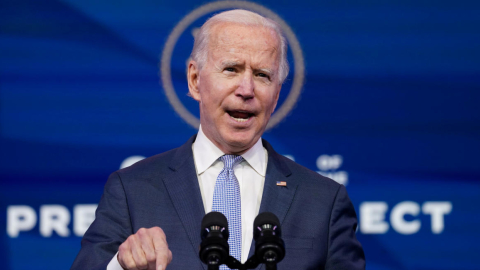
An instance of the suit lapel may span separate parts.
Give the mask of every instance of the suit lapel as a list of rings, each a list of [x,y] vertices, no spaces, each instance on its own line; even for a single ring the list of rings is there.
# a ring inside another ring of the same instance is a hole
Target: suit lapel
[[[178,215],[190,240],[190,241],[196,253],[201,241],[199,232],[201,221],[205,214],[193,157],[192,144],[197,136],[193,136],[189,141],[178,149],[169,166],[172,171],[163,181]],[[287,214],[294,197],[297,187],[297,183],[293,177],[288,178],[292,173],[280,155],[276,153],[268,142],[263,139],[263,146],[268,150],[268,161],[264,187],[259,213],[266,212],[273,212],[278,218],[282,225]],[[254,241],[252,241],[249,254],[249,258],[253,255],[254,249]],[[277,186],[277,181],[286,181],[287,187]],[[202,268],[206,269],[206,265],[202,264]],[[262,265],[256,268],[261,269]]]
[[[292,203],[298,184],[293,177],[288,177],[292,174],[286,163],[282,159],[283,157],[276,153],[267,141],[263,140],[263,146],[268,150],[268,161],[264,187],[259,213],[266,212],[271,212],[277,216],[281,224],[282,224]],[[253,254],[255,249],[254,246],[254,241],[252,241],[249,254],[249,259]],[[277,181],[285,181],[288,186],[277,186]],[[256,268],[260,270],[260,267]]]
[[[189,141],[178,149],[174,157],[168,167],[173,171],[163,181],[176,211],[182,223],[194,250],[198,253],[198,249],[201,241],[200,236],[200,232],[201,220],[205,214],[195,167],[193,157],[192,148],[192,144],[195,139],[194,135]],[[205,265],[202,264],[203,268],[206,269]]]

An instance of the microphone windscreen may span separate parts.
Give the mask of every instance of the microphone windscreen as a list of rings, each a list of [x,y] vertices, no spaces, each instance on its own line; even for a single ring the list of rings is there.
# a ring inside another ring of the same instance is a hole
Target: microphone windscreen
[[[264,212],[262,213],[261,213],[255,218],[254,223],[254,228],[260,227],[261,226],[265,224],[270,224],[274,226],[277,226],[277,228],[280,228],[280,224],[279,220],[276,215],[270,212]]]
[[[206,214],[202,220],[202,229],[211,227],[212,226],[219,226],[224,228],[228,231],[228,223],[227,219],[222,213],[218,212],[211,212],[207,214]]]

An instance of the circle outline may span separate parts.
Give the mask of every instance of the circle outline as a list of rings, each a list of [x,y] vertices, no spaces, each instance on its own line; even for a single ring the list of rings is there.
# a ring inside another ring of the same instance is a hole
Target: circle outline
[[[281,27],[284,34],[287,39],[294,58],[294,77],[291,89],[287,97],[278,110],[272,114],[266,127],[267,131],[278,124],[288,115],[295,105],[299,98],[303,87],[305,68],[303,54],[298,40],[288,24],[275,13],[269,9],[261,5],[252,2],[227,0],[208,3],[195,9],[185,16],[174,28],[168,37],[161,55],[160,68],[160,76],[165,93],[170,103],[174,109],[188,124],[197,129],[200,124],[200,120],[189,111],[186,108],[179,99],[174,89],[171,77],[171,60],[174,48],[179,38],[190,25],[199,18],[209,13],[224,9],[237,8],[251,10],[276,21]]]

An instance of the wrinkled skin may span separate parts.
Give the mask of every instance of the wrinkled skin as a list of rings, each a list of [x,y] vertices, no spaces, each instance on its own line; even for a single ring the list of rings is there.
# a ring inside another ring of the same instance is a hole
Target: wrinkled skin
[[[242,154],[252,147],[256,143],[263,133],[270,117],[276,107],[281,87],[278,76],[280,55],[279,48],[279,41],[272,29],[256,26],[248,26],[231,23],[222,23],[212,27],[212,34],[208,47],[208,55],[207,60],[201,70],[195,60],[189,63],[188,72],[189,94],[199,102],[202,130],[209,139],[226,154]]]

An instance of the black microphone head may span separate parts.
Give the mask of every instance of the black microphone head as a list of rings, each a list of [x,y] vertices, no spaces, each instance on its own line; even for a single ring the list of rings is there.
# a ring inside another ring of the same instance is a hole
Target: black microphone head
[[[202,220],[202,225],[201,223],[202,228],[207,228],[213,226],[218,226],[226,228],[228,228],[228,223],[227,219],[222,213],[218,212],[211,212],[207,214],[206,214]]]
[[[202,220],[201,226],[202,230],[202,236],[205,229],[211,230],[209,229],[213,226],[217,226],[224,229],[221,230],[224,237],[228,239],[229,235],[228,227],[228,223],[227,219],[222,213],[218,212],[211,212],[207,214],[206,214]]]
[[[273,213],[265,212],[258,215],[254,221],[254,230],[255,250],[255,255],[259,262],[264,263],[270,265],[275,264],[279,262],[284,258],[285,254],[285,246],[284,242],[281,238],[281,229],[279,220]]]
[[[265,212],[261,213],[255,218],[254,223],[255,228],[264,224],[271,224],[275,226],[280,226],[280,223],[276,215],[270,212]]]
[[[259,227],[261,232],[263,226],[267,224],[271,225],[271,230],[275,231],[275,233],[279,236],[281,236],[281,231],[280,222],[276,215],[270,212],[265,212],[261,213],[255,218],[254,223],[254,238],[255,240],[257,236],[258,238]]]
[[[213,265],[214,269],[218,269],[218,266],[225,263],[229,257],[229,250],[228,239],[229,235],[228,230],[228,222],[225,216],[219,212],[211,212],[206,214],[202,220],[201,227],[201,237],[202,241],[200,245],[199,256],[202,262],[208,265],[210,270]]]

